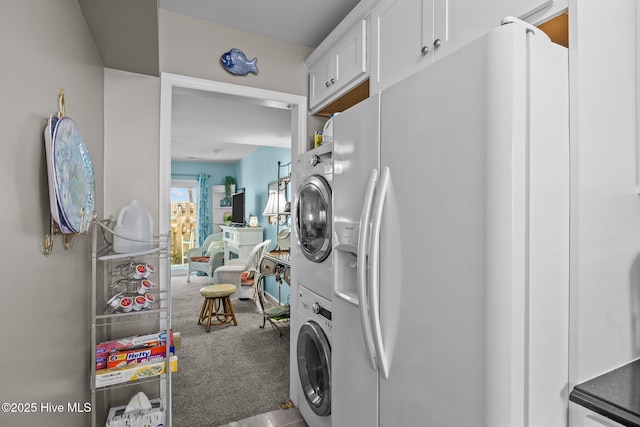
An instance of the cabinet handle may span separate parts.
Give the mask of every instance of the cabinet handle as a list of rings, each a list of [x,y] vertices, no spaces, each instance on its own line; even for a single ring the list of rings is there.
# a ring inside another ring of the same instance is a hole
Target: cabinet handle
[[[425,46],[422,47],[421,52],[422,56],[425,56],[429,51],[429,47],[425,45]]]
[[[333,78],[331,78],[331,84],[333,85],[335,83],[335,79]]]
[[[440,39],[436,39],[433,44],[434,49],[436,49],[440,47],[441,45],[441,41]]]

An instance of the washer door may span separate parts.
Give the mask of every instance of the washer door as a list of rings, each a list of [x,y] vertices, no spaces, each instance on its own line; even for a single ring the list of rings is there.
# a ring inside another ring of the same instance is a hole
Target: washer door
[[[332,211],[331,188],[325,179],[318,175],[312,175],[304,180],[297,195],[295,212],[296,216],[295,222],[299,247],[306,258],[314,262],[322,262],[331,253],[331,225]]]
[[[308,321],[301,326],[299,333],[297,343],[297,362],[299,375],[302,389],[306,399],[314,413],[320,416],[328,416],[331,412],[331,352],[329,343],[325,334],[319,324],[313,321]]]

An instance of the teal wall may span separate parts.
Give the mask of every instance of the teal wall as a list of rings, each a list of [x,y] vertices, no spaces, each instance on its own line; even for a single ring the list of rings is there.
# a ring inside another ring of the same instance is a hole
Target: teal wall
[[[278,160],[283,165],[291,162],[291,150],[287,148],[261,147],[242,159],[237,165],[237,177],[238,187],[245,187],[245,213],[248,221],[248,216],[257,216],[259,225],[264,228],[264,239],[271,239],[270,249],[275,248],[277,241],[276,226],[269,224],[267,217],[261,216],[266,206],[268,195],[268,183],[278,178]],[[265,291],[277,300],[278,294],[278,287],[274,277],[270,276],[265,278]],[[284,283],[281,289],[281,302],[285,303],[289,302],[289,286]],[[282,167],[280,171],[281,176],[287,175],[290,169]]]
[[[275,248],[277,240],[276,231],[276,226],[268,223],[268,218],[261,215],[266,205],[268,196],[268,183],[278,178],[278,160],[284,165],[291,161],[291,152],[290,148],[261,147],[234,164],[194,162],[172,162],[171,167],[172,179],[196,179],[197,174],[204,173],[209,175],[208,187],[222,184],[223,177],[230,175],[236,177],[236,188],[245,188],[245,219],[248,224],[249,216],[258,216],[259,226],[264,227],[264,239],[270,239],[272,242],[269,249]],[[274,277],[270,276],[265,279],[265,291],[277,300],[278,294],[278,287]],[[284,283],[281,289],[281,296],[283,304],[289,302],[289,287]],[[287,175],[290,168],[280,168],[281,177]],[[212,209],[209,205],[207,209]]]

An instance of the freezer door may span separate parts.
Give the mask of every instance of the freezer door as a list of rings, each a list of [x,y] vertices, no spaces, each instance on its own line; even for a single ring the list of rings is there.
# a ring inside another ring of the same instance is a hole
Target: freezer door
[[[360,221],[368,182],[373,170],[377,170],[379,158],[379,96],[375,95],[339,115],[334,117],[334,173],[333,182],[334,224],[333,255],[334,267],[334,284],[332,344],[332,427],[378,426],[378,375],[372,358],[373,342],[369,349],[365,342],[366,332],[363,328],[361,309],[367,310],[366,297],[358,294],[357,277],[358,263],[368,263],[365,255],[358,256],[360,232]]]
[[[333,178],[334,248],[346,252],[356,253],[361,230],[359,228],[365,200],[365,194],[372,171],[377,171],[379,167],[379,112],[380,96],[376,94],[339,115],[334,117],[334,173]],[[334,286],[339,295],[348,299],[357,300],[356,284],[349,280],[338,276]]]
[[[523,26],[511,24],[499,28],[381,93],[381,168],[389,167],[390,180],[384,206],[380,239],[380,302],[382,334],[389,364],[389,379],[380,378],[379,425],[385,427],[418,425],[443,426],[511,427],[529,425],[563,425],[564,420],[551,416],[546,423],[529,423],[530,375],[545,372],[530,370],[535,360],[529,340],[549,332],[549,325],[537,318],[535,334],[530,331],[530,320],[543,314],[538,307],[529,306],[530,288],[567,288],[566,277],[561,274],[546,276],[542,282],[532,282],[532,268],[549,268],[550,256],[541,267],[530,262],[532,236],[530,203],[536,202],[536,210],[555,210],[556,194],[549,200],[541,191],[532,199],[531,169],[568,168],[568,163],[531,164],[528,67],[530,35]],[[544,155],[564,158],[564,138],[555,129],[544,136],[550,138]],[[551,400],[562,403],[562,380],[543,390]],[[556,111],[560,94],[540,97],[538,107]],[[565,78],[555,67],[545,78]],[[568,215],[563,206],[551,215]],[[552,359],[566,367],[567,358]],[[546,243],[538,242],[537,251]]]

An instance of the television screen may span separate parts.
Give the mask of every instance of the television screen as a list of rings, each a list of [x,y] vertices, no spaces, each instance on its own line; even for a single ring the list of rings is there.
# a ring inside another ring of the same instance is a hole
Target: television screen
[[[245,218],[245,192],[240,192],[232,195],[232,216],[231,221],[232,225],[238,225],[243,226],[245,222],[244,218]]]

